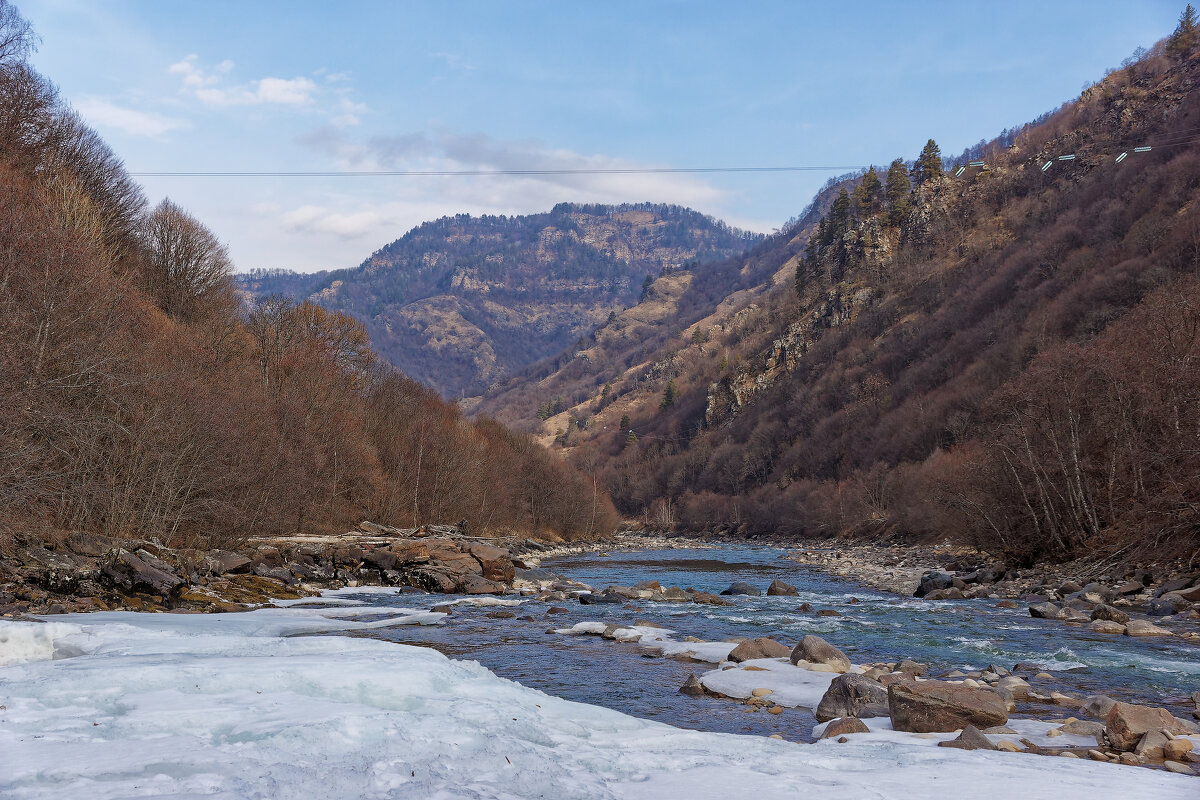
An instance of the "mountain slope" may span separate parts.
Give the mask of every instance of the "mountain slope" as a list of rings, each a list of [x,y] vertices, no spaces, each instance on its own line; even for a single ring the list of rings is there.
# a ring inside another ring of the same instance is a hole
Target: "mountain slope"
[[[685,208],[661,205],[592,206],[561,204],[546,214],[506,217],[458,215],[423,224],[370,256],[359,268],[331,273],[307,289],[310,299],[363,320],[379,353],[407,374],[450,397],[477,395],[495,382],[533,362],[560,352],[615,313],[638,301],[645,277],[693,261],[719,258],[741,252],[761,238]]]
[[[943,173],[936,152],[867,189],[871,176],[845,181],[825,211],[758,249],[769,265],[740,264],[773,277],[705,317],[680,315],[677,334],[648,343],[629,363],[612,361],[604,378],[566,355],[552,372],[485,400],[480,409],[510,421],[529,420],[529,403],[564,385],[580,387],[539,427],[589,469],[599,464],[622,512],[690,528],[732,527],[744,531],[971,537],[1022,557],[1108,553],[1153,545],[1196,558],[1200,481],[1195,432],[1200,429],[1200,388],[1194,363],[1200,351],[1195,275],[1200,244],[1200,65],[1195,51],[1160,45],[1135,64],[1111,74],[1045,120],[988,144],[976,153],[988,166]],[[620,319],[596,332],[597,347],[606,352],[621,334]]]

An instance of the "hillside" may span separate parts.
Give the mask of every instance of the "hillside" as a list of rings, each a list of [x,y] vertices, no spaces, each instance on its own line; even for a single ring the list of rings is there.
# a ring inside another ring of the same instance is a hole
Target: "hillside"
[[[658,524],[759,533],[963,538],[1008,551],[1017,559],[1154,550],[1196,560],[1200,541],[1200,466],[1194,439],[1200,427],[1198,253],[1200,249],[1199,60],[1194,42],[1171,39],[1087,89],[1076,101],[967,154],[985,167],[944,164],[933,141],[916,160],[844,180],[792,227],[706,277],[704,268],[662,277],[652,289],[658,295],[597,330],[590,348],[567,354],[484,399],[480,410],[542,434],[581,464],[600,467],[621,511]],[[686,304],[702,283],[710,293],[727,284],[735,291],[719,303]],[[756,276],[749,287],[727,281],[745,273]]]
[[[272,292],[305,293],[309,299],[363,321],[379,354],[410,376],[451,398],[478,395],[494,383],[538,360],[561,352],[614,314],[637,302],[646,277],[693,262],[717,259],[741,252],[761,239],[691,210],[663,205],[600,206],[560,204],[546,214],[506,217],[458,215],[423,224],[370,256],[359,268],[323,274],[314,280],[301,276],[245,276],[241,286],[259,297]]]
[[[0,603],[7,603],[12,551],[100,538],[157,540],[160,545],[184,548],[236,546],[254,537],[342,530],[367,518],[392,526],[445,522],[484,536],[509,532],[570,538],[602,535],[616,524],[611,506],[592,481],[521,436],[490,422],[472,423],[435,394],[380,361],[362,325],[341,312],[276,296],[245,309],[234,287],[229,256],[216,234],[168,199],[151,208],[117,156],[27,63],[37,38],[15,9],[0,1],[0,442]]]

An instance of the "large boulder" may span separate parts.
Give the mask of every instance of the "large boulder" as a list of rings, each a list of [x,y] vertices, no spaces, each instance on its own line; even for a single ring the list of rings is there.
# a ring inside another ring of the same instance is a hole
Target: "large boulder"
[[[1029,612],[1032,617],[1046,619],[1059,619],[1062,615],[1062,610],[1055,604],[1048,602],[1044,602],[1029,606]]]
[[[951,588],[954,584],[954,576],[945,572],[935,571],[925,574],[921,579],[918,587],[914,592],[913,596],[918,598],[923,597],[936,590],[943,590]]]
[[[116,587],[128,591],[137,591],[169,597],[180,592],[186,584],[184,579],[170,572],[153,566],[139,556],[127,551],[122,551],[102,567],[101,573]]]
[[[690,594],[692,601],[699,604],[705,604],[719,606],[729,606],[734,605],[732,602],[712,593],[701,591],[697,591]]]
[[[397,565],[406,566],[428,563],[430,559],[430,552],[425,543],[405,540],[394,544],[389,549],[395,556]]]
[[[606,604],[623,604],[626,600],[619,595],[606,592],[594,592],[579,594],[579,601],[581,605]]]
[[[483,577],[489,580],[506,583],[511,583],[515,575],[515,567],[507,550],[483,543],[473,543],[468,546],[468,552],[480,563]]]
[[[1147,620],[1138,619],[1140,620],[1131,620],[1125,627],[1125,634],[1132,637],[1168,636],[1173,635],[1172,631],[1153,624]]]
[[[787,658],[791,654],[791,649],[775,640],[770,638],[763,637],[761,638],[749,639],[741,643],[730,652],[728,660],[739,663],[744,661],[767,658]]]
[[[430,539],[425,542],[429,552],[430,564],[451,573],[471,573],[482,575],[483,569],[479,562],[471,555],[459,549],[455,543],[449,540],[438,540]]]
[[[1180,592],[1169,592],[1153,600],[1148,604],[1147,613],[1151,616],[1168,616],[1188,610],[1192,604]]]
[[[849,659],[843,652],[820,637],[813,635],[806,635],[790,654],[790,660],[793,665],[802,660],[812,663],[828,665],[838,672],[846,672],[852,667]]]
[[[857,717],[880,717],[889,715],[888,690],[882,683],[858,674],[842,674],[834,679],[820,701],[814,713],[817,720],[823,722],[836,718]]]
[[[746,582],[739,581],[734,583],[728,588],[719,594],[728,596],[733,595],[761,596],[762,591],[753,585]]]
[[[951,732],[973,725],[981,729],[1004,724],[1009,720],[1005,703],[997,694],[989,689],[930,681],[922,682],[893,683],[888,690],[889,709],[894,730],[923,733],[934,732]]]
[[[1106,719],[1109,712],[1116,702],[1113,698],[1101,694],[1097,694],[1085,698],[1082,705],[1079,710],[1091,716],[1101,719]]]
[[[456,585],[456,589],[459,593],[471,595],[486,594],[503,594],[504,586],[479,575],[467,574],[459,578]]]
[[[1120,751],[1131,751],[1148,731],[1165,730],[1174,735],[1190,733],[1187,725],[1170,714],[1166,709],[1115,702],[1109,711],[1105,723],[1105,738],[1110,746]]]
[[[1090,618],[1094,621],[1108,621],[1123,624],[1129,622],[1130,618],[1128,614],[1112,606],[1105,604],[1101,604],[1092,611]]]
[[[793,585],[789,584],[778,579],[774,579],[765,593],[769,596],[796,596],[798,592],[797,588]]]

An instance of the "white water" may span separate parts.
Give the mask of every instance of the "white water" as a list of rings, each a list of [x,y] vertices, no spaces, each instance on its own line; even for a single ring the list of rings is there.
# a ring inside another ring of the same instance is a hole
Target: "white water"
[[[894,798],[965,795],[975,798],[1196,798],[1200,780],[1155,771],[1068,759],[950,750],[892,739],[815,745],[679,729],[552,697],[499,678],[472,661],[452,661],[432,650],[346,636],[285,637],[300,632],[352,631],[389,625],[436,624],[442,615],[416,610],[352,605],[353,593],[340,592],[336,609],[294,607],[224,615],[150,615],[119,612],[58,617],[54,623],[0,622],[0,739],[0,796],[7,798],[335,798],[788,798],[815,796]]]

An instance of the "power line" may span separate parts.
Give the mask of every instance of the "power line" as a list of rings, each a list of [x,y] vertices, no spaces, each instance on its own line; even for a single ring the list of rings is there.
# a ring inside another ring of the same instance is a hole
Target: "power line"
[[[863,165],[803,165],[797,166],[665,168],[602,168],[463,170],[371,170],[349,171],[149,171],[128,173],[133,177],[238,177],[261,178],[310,177],[469,177],[506,176],[541,176],[669,174],[754,173],[841,171],[863,169]]]

